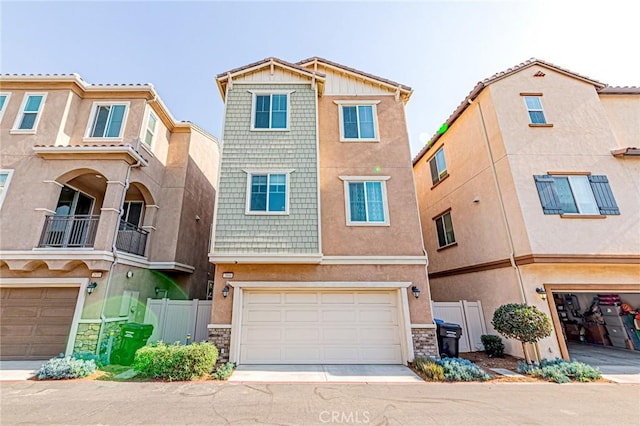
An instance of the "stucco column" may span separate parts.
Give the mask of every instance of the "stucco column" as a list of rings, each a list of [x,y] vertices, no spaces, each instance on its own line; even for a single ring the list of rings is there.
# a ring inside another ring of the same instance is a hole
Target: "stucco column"
[[[107,187],[103,203],[100,214],[100,218],[95,238],[94,249],[97,250],[111,251],[114,240],[115,230],[118,225],[120,213],[125,187],[124,181],[107,181]]]

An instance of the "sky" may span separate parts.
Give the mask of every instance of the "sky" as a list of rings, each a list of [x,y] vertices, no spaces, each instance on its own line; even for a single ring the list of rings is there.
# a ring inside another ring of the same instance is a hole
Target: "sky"
[[[222,136],[223,104],[215,82],[216,74],[272,56],[291,62],[317,56],[410,86],[414,91],[406,110],[411,151],[414,156],[479,81],[534,56],[613,86],[640,85],[640,31],[638,27],[640,1],[611,0],[604,2],[587,1],[373,1],[259,2],[183,1],[41,2],[0,0],[0,73],[78,73],[89,83],[152,83],[176,119],[191,121],[218,137]]]

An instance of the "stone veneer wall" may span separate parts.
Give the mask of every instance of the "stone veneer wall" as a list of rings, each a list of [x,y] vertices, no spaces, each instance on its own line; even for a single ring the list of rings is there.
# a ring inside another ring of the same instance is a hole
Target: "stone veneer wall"
[[[436,329],[426,328],[412,328],[412,334],[414,350],[414,357],[437,357],[438,355]]]
[[[101,323],[79,323],[74,346],[73,353],[84,352],[96,353],[97,346],[99,335],[101,331]],[[114,337],[113,348],[117,348],[119,346],[120,334],[120,325],[127,323],[127,319],[124,320],[105,323],[102,333],[104,333],[102,340],[102,345],[101,352],[106,352],[110,331],[115,331]]]
[[[217,363],[219,364],[228,362],[229,360],[230,341],[231,335],[231,328],[209,328],[208,333],[208,341],[216,346],[218,350],[219,354]]]

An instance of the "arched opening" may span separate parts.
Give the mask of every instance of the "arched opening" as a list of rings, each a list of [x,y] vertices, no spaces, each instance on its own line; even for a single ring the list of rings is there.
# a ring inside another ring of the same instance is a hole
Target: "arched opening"
[[[144,257],[146,250],[149,231],[144,228],[145,224],[151,224],[152,217],[148,217],[153,213],[148,212],[148,206],[154,205],[154,200],[149,190],[142,183],[136,182],[132,182],[128,187],[122,207],[122,213],[120,220],[116,246],[118,250]]]

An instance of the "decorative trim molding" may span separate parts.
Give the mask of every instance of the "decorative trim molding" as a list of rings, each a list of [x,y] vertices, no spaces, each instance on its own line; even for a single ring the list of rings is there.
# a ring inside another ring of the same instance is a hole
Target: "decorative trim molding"
[[[64,185],[54,180],[43,180],[43,183],[52,183],[62,188],[63,186],[64,188]]]
[[[55,214],[55,211],[50,209],[44,208],[36,208],[33,210],[38,211],[43,211],[47,213],[54,214]]]
[[[256,288],[260,289],[267,288],[298,289],[309,289],[313,288],[317,289],[334,288],[358,290],[367,290],[390,289],[408,288],[413,283],[409,282],[372,282],[368,281],[356,282],[314,281],[305,282],[301,281],[227,281],[227,284],[235,288]]]
[[[410,325],[413,330],[413,328],[420,329],[436,329],[438,325],[434,324],[412,324]]]
[[[229,324],[208,324],[207,327],[209,329],[221,328],[224,329],[231,329],[233,325]]]
[[[319,264],[322,260],[322,253],[317,254],[299,255],[272,255],[250,254],[226,254],[222,255],[218,254],[210,254],[209,257],[210,262],[221,264],[248,263],[256,263],[261,264],[265,263],[288,264]]]
[[[424,256],[323,256],[321,264],[326,265],[365,265],[369,264],[378,265],[427,265],[427,257],[423,255]]]
[[[438,278],[463,274],[483,271],[508,267],[512,266],[509,259],[503,259],[501,260],[493,261],[457,268],[441,271],[430,273],[428,275],[429,279],[433,279]]]
[[[105,207],[104,207],[99,210],[101,211],[110,211],[118,213],[120,213],[120,210],[115,208]]]

